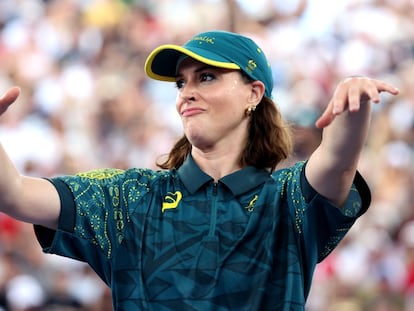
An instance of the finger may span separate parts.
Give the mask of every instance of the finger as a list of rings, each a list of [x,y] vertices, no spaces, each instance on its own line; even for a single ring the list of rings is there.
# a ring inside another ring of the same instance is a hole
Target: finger
[[[367,101],[369,101],[373,103],[380,103],[381,99],[380,94],[382,92],[387,92],[393,95],[397,95],[399,92],[398,88],[397,88],[390,84],[377,80],[372,80],[373,83],[368,84],[366,87],[365,93],[361,95],[361,103]]]
[[[15,101],[19,95],[20,93],[20,88],[16,86],[17,87],[13,87],[6,91],[0,98],[0,103],[11,103]]]
[[[393,92],[398,91],[393,87],[389,85],[388,86],[384,85],[381,81],[369,79],[370,80],[365,80],[363,84],[359,85],[350,86],[348,93],[348,105],[349,105],[348,109],[352,112],[358,111],[361,105],[365,103],[380,103],[380,89],[388,89]]]
[[[348,106],[348,110],[352,112],[357,111],[359,110],[362,97],[360,89],[358,87],[354,87],[350,86],[348,92],[347,97]]]
[[[377,84],[377,88],[379,92],[385,92],[389,93],[393,95],[398,95],[400,91],[399,90],[398,88],[388,83],[382,81],[376,80]]]
[[[315,122],[315,126],[320,129],[324,128],[331,124],[335,117],[335,115],[333,114],[324,114]]]
[[[0,98],[0,113],[2,113],[17,99],[21,92],[19,87],[12,87],[3,94]]]
[[[380,101],[380,92],[378,88],[378,85],[369,85],[366,91],[366,98],[361,98],[361,102],[363,100],[368,100],[374,103],[379,103]]]
[[[327,126],[332,122],[335,117],[335,115],[333,112],[333,103],[331,102],[322,114],[315,123],[315,126],[318,128],[323,128]]]
[[[337,115],[343,112],[345,108],[347,97],[348,96],[345,88],[342,87],[337,89],[334,94],[331,101],[332,107],[333,107],[332,112],[335,115]]]

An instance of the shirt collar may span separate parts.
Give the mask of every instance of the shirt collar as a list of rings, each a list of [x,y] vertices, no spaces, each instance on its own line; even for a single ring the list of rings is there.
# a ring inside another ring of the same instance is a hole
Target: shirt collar
[[[247,167],[223,177],[218,181],[228,187],[234,195],[238,195],[252,189],[265,182],[269,178],[270,174],[266,169],[259,169],[252,166]],[[193,194],[202,186],[206,183],[213,180],[212,177],[203,172],[195,162],[190,154],[178,170],[178,174],[187,189]]]

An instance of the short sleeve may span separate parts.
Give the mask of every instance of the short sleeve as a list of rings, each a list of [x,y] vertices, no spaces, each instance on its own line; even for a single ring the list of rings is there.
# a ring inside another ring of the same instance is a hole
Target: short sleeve
[[[328,200],[314,190],[307,180],[303,168],[301,174],[301,189],[305,202],[304,206],[306,211],[303,215],[302,222],[302,234],[301,238],[306,252],[311,253],[317,252],[317,261],[319,262],[326,258],[340,242],[351,228],[357,219],[366,212],[369,207],[371,200],[371,195],[369,187],[359,172],[356,172],[348,197],[344,205],[340,208],[337,207]]]
[[[360,173],[357,171],[355,175],[353,183],[350,190],[348,201],[355,202],[352,204],[346,204],[341,210],[343,214],[351,217],[355,216],[358,217],[365,213],[369,207],[371,202],[371,193],[368,185]],[[305,167],[302,168],[301,175],[301,185],[302,193],[306,202],[308,203],[318,194],[316,190],[311,186],[306,177],[305,172]]]
[[[142,205],[142,199],[150,190],[151,179],[155,177],[151,171],[132,169],[126,171],[114,169],[104,169],[81,173],[76,175],[56,177],[50,180],[55,186],[59,194],[61,202],[61,213],[59,219],[58,227],[56,231],[39,226],[35,226],[35,232],[44,252],[63,256],[86,262],[98,273],[105,282],[109,282],[110,274],[109,260],[123,241],[130,218],[130,214],[133,210]]]
[[[66,184],[62,180],[58,179],[48,179],[55,187],[59,195],[60,200],[61,208],[58,224],[58,229],[67,232],[73,232],[75,224],[75,205],[72,193]],[[55,235],[56,231],[39,225],[34,225],[34,230],[39,243],[44,251],[47,252],[51,248]]]

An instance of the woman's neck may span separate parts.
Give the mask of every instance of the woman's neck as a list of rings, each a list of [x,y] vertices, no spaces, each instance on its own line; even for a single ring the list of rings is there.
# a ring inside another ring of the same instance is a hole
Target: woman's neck
[[[214,181],[218,181],[219,179],[236,171],[242,168],[239,163],[240,163],[240,152],[229,152],[228,150],[224,152],[216,151],[218,150],[207,152],[203,151],[194,147],[193,146],[191,154],[194,160],[201,169],[203,171],[214,179]]]

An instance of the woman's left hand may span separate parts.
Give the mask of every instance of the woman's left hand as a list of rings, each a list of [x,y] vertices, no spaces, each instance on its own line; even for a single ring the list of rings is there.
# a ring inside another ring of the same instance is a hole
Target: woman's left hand
[[[323,128],[331,124],[335,117],[346,111],[355,112],[359,111],[361,104],[370,103],[368,102],[376,103],[380,103],[380,92],[387,92],[393,95],[397,95],[399,91],[396,87],[383,81],[373,79],[365,77],[352,77],[346,79],[339,84],[336,89],[333,96],[325,110],[315,124],[319,128]]]

